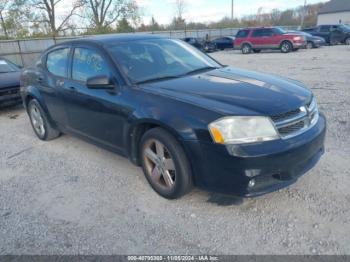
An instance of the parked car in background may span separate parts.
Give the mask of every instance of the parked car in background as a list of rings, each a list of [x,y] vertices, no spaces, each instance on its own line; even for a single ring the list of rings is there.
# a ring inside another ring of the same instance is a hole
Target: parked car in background
[[[44,52],[33,69],[27,69],[22,74],[21,90],[22,98],[35,134],[42,140],[56,139],[62,132],[77,136],[127,157],[135,164],[142,166],[146,178],[153,189],[163,197],[173,199],[186,194],[194,185],[207,190],[245,196],[258,196],[290,185],[315,165],[324,152],[324,142],[326,130],[326,120],[323,114],[319,113],[316,100],[311,91],[300,82],[284,78],[223,66],[208,56],[182,41],[153,35],[130,35],[97,36],[66,42],[53,46]]]
[[[243,54],[248,54],[252,52],[258,53],[264,49],[279,49],[283,53],[287,53],[292,51],[296,51],[306,45],[306,41],[305,37],[299,34],[292,33],[288,33],[280,28],[276,27],[262,27],[260,28],[247,28],[239,30],[236,36],[235,43],[235,49],[240,49]]]
[[[217,38],[211,41],[211,42],[215,44],[217,49],[221,50],[228,49],[233,49],[234,47],[234,45],[235,37],[230,36],[227,36],[223,37]]]
[[[350,45],[350,26],[345,25],[341,24],[337,24],[333,25],[320,25],[316,27],[303,29],[303,31],[308,33],[312,35],[321,37],[325,39],[326,43],[333,45],[340,43],[347,44],[345,45]]]
[[[6,103],[11,101],[18,101],[21,99],[19,91],[20,89],[20,74],[21,70],[20,67],[8,60],[0,57],[0,104]]]
[[[217,50],[215,43],[208,41],[204,40],[203,38],[187,37],[181,40],[183,40],[184,41],[195,47],[200,50],[204,52],[213,52]]]
[[[325,39],[321,37],[317,36],[314,36],[306,32],[300,31],[288,31],[288,33],[292,33],[299,34],[305,36],[307,43],[305,47],[308,49],[317,48],[318,48],[325,45],[326,43]]]

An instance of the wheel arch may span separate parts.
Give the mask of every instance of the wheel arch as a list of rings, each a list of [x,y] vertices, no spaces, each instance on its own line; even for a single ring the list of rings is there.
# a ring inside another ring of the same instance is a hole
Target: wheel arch
[[[55,126],[50,114],[49,113],[48,108],[47,108],[44,100],[38,89],[34,86],[30,86],[28,87],[27,87],[23,96],[23,103],[25,107],[26,110],[28,110],[28,106],[29,102],[33,99],[36,99],[39,103],[47,117],[47,118],[51,125]]]
[[[158,120],[149,118],[144,118],[146,119],[141,119],[134,122],[128,126],[124,133],[126,143],[127,147],[126,150],[129,157],[132,162],[137,165],[140,165],[139,152],[139,143],[143,135],[149,130],[155,128],[161,128],[168,132],[179,142],[186,152],[185,146],[183,142],[183,139],[179,131],[163,122]]]

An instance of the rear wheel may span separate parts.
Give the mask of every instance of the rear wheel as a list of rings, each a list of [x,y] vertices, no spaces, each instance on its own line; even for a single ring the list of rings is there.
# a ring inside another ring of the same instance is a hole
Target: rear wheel
[[[140,147],[142,167],[146,178],[153,189],[160,195],[168,199],[175,199],[180,197],[189,192],[192,186],[192,177],[190,165],[182,146],[178,143],[174,137],[164,130],[160,128],[154,128],[145,133],[141,140]]]
[[[280,48],[282,53],[287,53],[291,52],[293,48],[292,44],[288,41],[284,41],[284,43],[283,41]]]
[[[248,44],[244,44],[241,49],[242,53],[245,54],[250,54],[252,50],[252,47]]]
[[[253,52],[256,53],[260,53],[261,51],[261,49],[253,49]]]
[[[346,45],[350,45],[350,37],[349,37],[345,39],[345,43]]]
[[[58,137],[60,134],[60,132],[53,128],[50,124],[44,111],[37,100],[36,99],[32,99],[28,104],[28,112],[33,129],[38,138],[45,141],[48,141]]]

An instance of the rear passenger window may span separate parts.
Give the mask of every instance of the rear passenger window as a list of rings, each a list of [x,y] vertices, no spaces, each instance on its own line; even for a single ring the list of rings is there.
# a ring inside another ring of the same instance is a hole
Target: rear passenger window
[[[236,38],[244,38],[248,36],[249,32],[249,30],[241,30],[237,33]]]
[[[329,32],[330,30],[330,26],[321,26],[320,31],[323,32]]]
[[[48,71],[57,76],[63,77],[67,77],[67,69],[68,59],[70,48],[63,48],[50,52],[47,56],[46,66]]]
[[[262,37],[263,35],[264,30],[262,29],[258,29],[256,30],[252,33],[252,37]]]

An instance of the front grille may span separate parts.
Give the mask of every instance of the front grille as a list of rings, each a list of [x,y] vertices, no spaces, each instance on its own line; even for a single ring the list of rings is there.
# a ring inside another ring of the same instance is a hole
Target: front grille
[[[318,112],[316,100],[313,98],[310,102],[303,106],[299,108],[282,114],[270,116],[274,123],[277,130],[282,138],[288,138],[299,134],[304,132],[311,127],[317,122],[318,118]]]
[[[0,96],[11,95],[16,94],[20,93],[19,92],[20,87],[9,87],[11,88],[1,89],[0,90]]]
[[[294,116],[300,113],[300,109],[298,107],[298,109],[291,111],[281,114],[271,116],[271,118],[272,120],[277,122],[278,121],[286,119]]]
[[[279,133],[283,136],[288,135],[292,133],[296,132],[303,128],[304,128],[305,124],[304,121],[299,121],[301,122],[298,122],[294,124],[283,127],[278,129]]]

